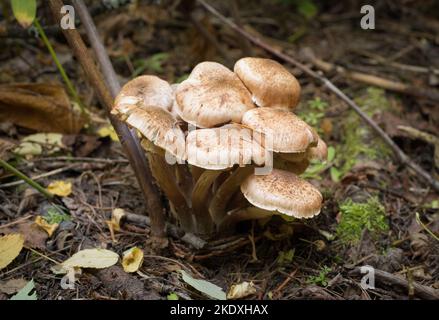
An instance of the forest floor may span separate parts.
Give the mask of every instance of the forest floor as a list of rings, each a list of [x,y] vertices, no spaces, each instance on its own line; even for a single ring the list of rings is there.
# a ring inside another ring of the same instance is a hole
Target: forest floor
[[[299,80],[302,86],[302,95],[298,114],[316,128],[331,149],[329,159],[324,165],[314,164],[303,175],[321,190],[325,200],[321,214],[314,219],[287,223],[278,219],[265,223],[245,223],[238,228],[237,235],[222,242],[220,250],[194,249],[178,239],[170,238],[168,247],[160,252],[153,252],[148,244],[150,228],[125,222],[119,231],[111,233],[107,223],[116,207],[130,213],[145,214],[145,206],[134,176],[91,87],[61,34],[55,28],[48,33],[50,41],[90,116],[91,122],[84,127],[83,119],[74,119],[54,109],[68,110],[79,105],[66,92],[60,75],[44,43],[4,18],[0,26],[15,26],[0,34],[0,156],[45,187],[56,180],[71,184],[73,188],[57,200],[66,208],[66,215],[59,214],[48,200],[8,172],[0,168],[0,235],[17,232],[25,234],[25,247],[13,263],[0,271],[0,299],[7,299],[16,291],[7,286],[10,280],[34,280],[38,299],[165,299],[169,298],[198,299],[206,297],[182,280],[180,270],[215,284],[227,291],[234,283],[251,282],[255,288],[247,299],[430,299],[439,297],[439,196],[428,184],[406,167],[397,162],[391,151],[350,108],[319,83],[280,60]],[[242,4],[237,12],[232,10],[223,2],[213,1],[213,5],[227,16],[239,13],[240,22],[250,32],[301,61],[305,61],[305,47],[321,60],[354,71],[431,90],[439,91],[439,11],[434,1],[406,1],[403,6],[392,1],[383,1],[376,5],[376,30],[360,29],[360,6],[354,1],[330,5],[321,1],[303,1],[311,5],[299,6],[297,1],[266,1]],[[195,11],[196,24],[186,18],[180,9],[168,1],[165,6],[141,3],[136,10],[130,5],[111,10],[91,7],[96,23],[122,84],[139,74],[156,74],[171,83],[182,81],[197,63],[206,60],[219,61],[231,68],[238,58],[246,55],[270,57],[265,51],[249,43],[200,8]],[[358,103],[413,160],[434,177],[439,178],[439,159],[432,143],[417,135],[397,128],[404,125],[439,138],[439,101],[423,96],[399,93],[350,79],[345,74],[329,71],[324,74]],[[61,289],[61,275],[54,274],[52,267],[70,257],[80,249],[94,247],[108,248],[120,254],[134,246],[142,247],[145,257],[140,272],[128,274],[118,265],[102,270],[85,269],[75,283],[75,289]],[[21,97],[23,87],[33,92],[42,111],[30,114],[19,110],[31,100]],[[375,268],[375,286],[366,290],[361,286],[362,275],[358,268],[367,265]],[[37,215],[58,222],[59,226],[51,236],[34,224]],[[41,8],[39,14],[43,26],[52,25],[49,9]],[[24,143],[29,136],[41,132],[58,132],[62,134],[36,138],[37,142]],[[210,35],[210,39],[202,36],[200,28]]]

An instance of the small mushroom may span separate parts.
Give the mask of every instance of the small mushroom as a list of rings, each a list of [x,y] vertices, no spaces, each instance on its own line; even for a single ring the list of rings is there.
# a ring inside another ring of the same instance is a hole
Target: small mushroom
[[[241,190],[246,199],[252,204],[257,207],[266,210],[280,213],[297,218],[310,218],[319,214],[321,209],[323,198],[320,192],[311,184],[300,178],[293,173],[281,170],[274,169],[271,174],[265,175],[251,175],[241,184]]]
[[[182,119],[189,123],[201,128],[208,128],[227,123],[231,121],[239,123],[244,113],[256,106],[252,102],[250,93],[235,73],[218,63],[212,62],[204,62],[197,65],[193,70],[188,78],[177,87],[176,96],[176,100],[180,109],[180,115]]]
[[[261,58],[246,57],[237,61],[234,67],[234,71],[252,94],[252,98],[256,105],[260,107],[283,108],[293,109],[298,103],[300,95],[300,85],[296,78],[286,69],[280,64],[274,60]]]
[[[315,160],[326,161],[328,156],[328,148],[325,142],[320,138],[318,138],[317,146],[309,148],[307,152],[306,153],[306,158],[310,160]]]
[[[116,98],[112,113],[122,119],[129,125],[138,130],[142,137],[142,145],[146,151],[152,173],[156,181],[169,200],[172,211],[176,216],[183,228],[187,231],[192,231],[194,227],[193,215],[183,194],[179,187],[172,164],[176,159],[181,162],[186,158],[185,149],[185,135],[179,126],[178,122],[168,110],[172,104],[172,90],[168,83],[154,76],[145,76],[133,80],[126,84]],[[161,104],[159,105],[147,105],[152,102]]]

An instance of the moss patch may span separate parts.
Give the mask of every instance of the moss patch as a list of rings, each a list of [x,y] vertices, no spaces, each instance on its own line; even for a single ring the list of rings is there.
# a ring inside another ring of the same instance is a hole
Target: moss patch
[[[343,243],[356,244],[361,238],[362,233],[364,229],[368,230],[373,238],[377,238],[379,234],[387,231],[389,227],[385,215],[385,210],[383,206],[376,197],[372,197],[365,203],[356,203],[349,199],[345,200],[340,206],[341,216],[341,220],[336,231],[338,237]]]

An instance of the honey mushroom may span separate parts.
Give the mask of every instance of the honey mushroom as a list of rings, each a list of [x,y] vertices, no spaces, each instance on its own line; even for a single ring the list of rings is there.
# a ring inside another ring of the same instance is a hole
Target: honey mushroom
[[[127,83],[117,97],[113,113],[137,130],[143,138],[142,145],[146,150],[154,177],[169,200],[171,209],[184,230],[208,236],[244,220],[268,217],[274,214],[286,214],[297,218],[312,217],[320,212],[322,197],[317,189],[297,175],[305,171],[312,159],[324,160],[327,155],[327,146],[312,127],[292,113],[300,98],[300,86],[296,78],[281,65],[273,60],[257,58],[242,58],[235,64],[233,72],[216,62],[203,62],[197,65],[186,80],[179,84],[170,85],[165,81],[153,76],[141,76]],[[271,162],[274,155],[274,169],[267,174],[259,175],[254,170]],[[179,163],[174,165],[169,163],[168,155],[174,157]]]

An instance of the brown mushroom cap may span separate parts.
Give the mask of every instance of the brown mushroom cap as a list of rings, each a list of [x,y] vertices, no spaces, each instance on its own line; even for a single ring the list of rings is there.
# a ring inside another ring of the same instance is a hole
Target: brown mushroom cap
[[[125,112],[122,116],[125,118],[125,122],[136,129],[147,139],[157,146],[167,151],[174,156],[180,159],[185,159],[185,137],[184,133],[178,125],[176,119],[167,111],[159,107],[152,106],[140,107],[131,106],[129,110],[126,108]]]
[[[270,151],[286,153],[298,153],[305,152],[309,146],[315,145],[317,143],[318,137],[314,130],[307,124],[290,111],[284,109],[262,108],[264,107],[250,110],[245,113],[242,120],[242,124],[258,132],[262,133],[267,137],[271,137],[271,139],[267,139],[271,145],[265,145],[265,148]]]
[[[166,110],[170,111],[174,100],[172,87],[167,82],[155,76],[145,75],[146,76],[141,76],[134,79],[125,84],[116,98],[114,107],[113,109],[114,113],[124,113],[124,108],[134,105],[141,106],[153,106],[160,107]]]
[[[241,186],[241,190],[247,200],[256,207],[271,211],[277,211],[284,214],[298,218],[310,218],[320,213],[323,198],[319,191],[311,184],[300,178],[293,173],[276,169],[273,169],[272,173],[268,175],[251,175],[245,180]]]
[[[260,107],[288,108],[293,109],[298,103],[300,95],[300,85],[296,78],[286,69],[280,64],[274,60],[261,58],[246,57],[241,59],[235,63],[234,71],[252,94],[253,101]]]
[[[191,131],[188,135],[186,141],[186,146],[187,160],[189,164],[206,169],[215,170],[222,170],[231,167],[236,164],[243,166],[253,162],[259,165],[264,164],[267,155],[265,149],[252,137],[253,131],[238,124],[230,124],[217,128],[202,129]]]
[[[243,114],[248,110],[255,107],[251,99],[251,94],[237,76],[237,75],[219,63],[211,62],[204,62],[197,65],[191,73],[188,79],[184,81],[178,86],[176,94],[176,99],[181,111],[180,116],[187,122],[202,128],[209,128],[232,121],[235,122],[240,122]]]
[[[325,142],[320,138],[319,137],[317,144],[317,146],[309,148],[307,152],[307,158],[311,160],[315,160],[326,161],[328,156],[328,148]]]

